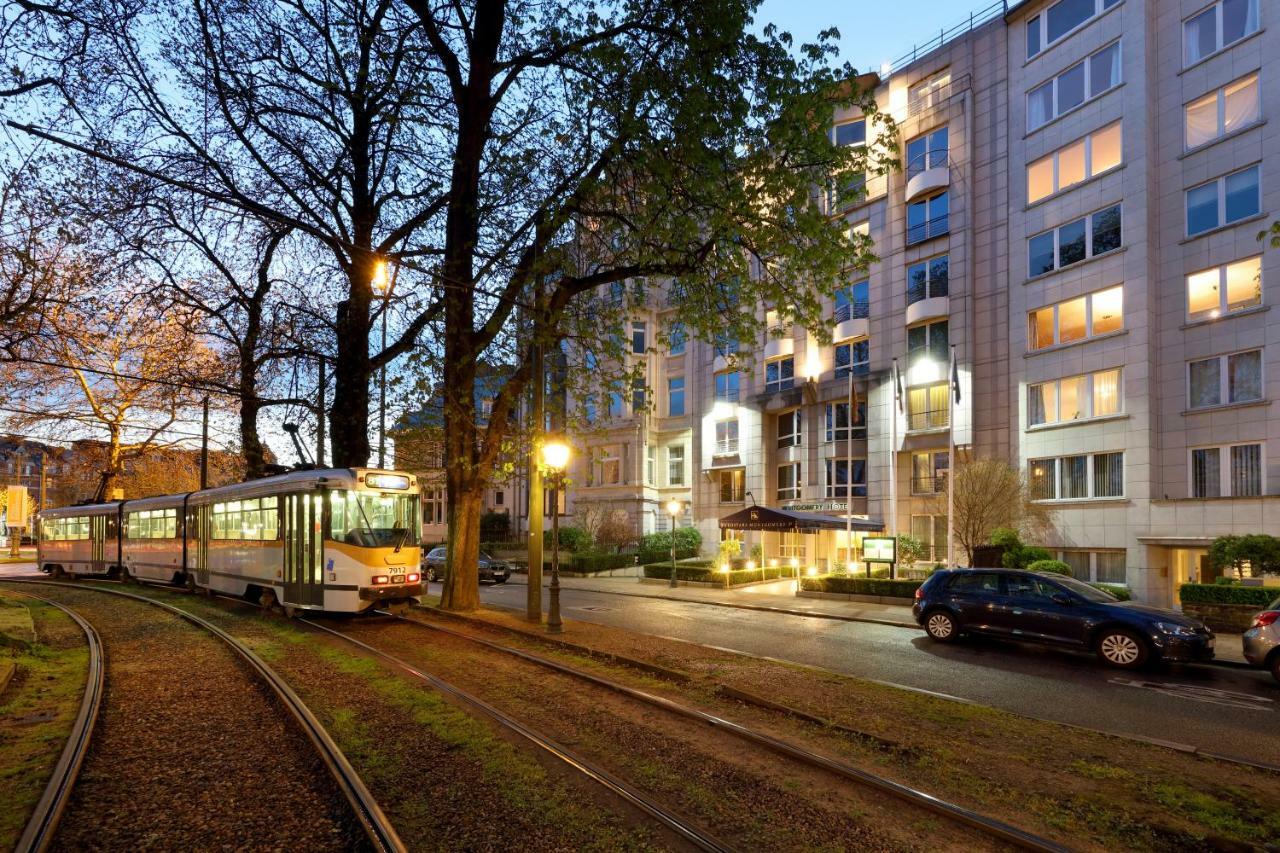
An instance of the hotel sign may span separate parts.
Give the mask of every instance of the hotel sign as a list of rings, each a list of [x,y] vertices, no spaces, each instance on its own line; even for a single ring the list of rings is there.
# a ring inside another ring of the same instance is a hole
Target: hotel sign
[[[847,511],[847,502],[829,501],[825,502],[788,504],[784,508],[788,510],[802,512],[842,512]]]
[[[863,548],[863,557],[866,562],[879,562],[896,563],[896,539],[892,537],[865,537],[862,542]]]

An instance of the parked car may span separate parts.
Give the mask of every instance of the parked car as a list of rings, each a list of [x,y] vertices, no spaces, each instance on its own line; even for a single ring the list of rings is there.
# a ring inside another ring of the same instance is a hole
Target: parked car
[[[1276,681],[1280,683],[1280,599],[1277,599],[1265,610],[1256,615],[1250,628],[1243,633],[1242,639],[1244,656],[1252,665],[1269,669]]]
[[[511,566],[504,561],[496,559],[481,551],[479,556],[478,569],[480,583],[486,582],[498,584],[507,582],[511,573]],[[446,565],[447,547],[437,547],[428,552],[422,559],[423,573],[429,581],[437,581],[443,578]]]
[[[1153,659],[1173,661],[1207,660],[1214,656],[1214,634],[1201,622],[1176,612],[1130,602],[1122,602],[1106,592],[1075,579],[1057,574],[995,569],[956,569],[937,571],[917,590],[913,607],[915,619],[935,641],[950,642],[965,634],[978,634],[1093,651],[1107,664],[1124,668],[1138,668]]]

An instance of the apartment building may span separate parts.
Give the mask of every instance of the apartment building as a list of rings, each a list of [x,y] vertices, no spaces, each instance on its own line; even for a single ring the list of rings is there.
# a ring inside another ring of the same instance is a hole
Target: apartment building
[[[1217,534],[1280,531],[1280,421],[1267,417],[1280,390],[1280,327],[1269,314],[1277,262],[1256,234],[1280,214],[1280,167],[1266,155],[1280,150],[1280,72],[1262,58],[1280,53],[1279,8],[1259,0],[1029,0],[990,7],[873,78],[878,105],[899,123],[903,171],[868,183],[866,197],[849,207],[827,198],[830,214],[871,235],[880,260],[829,304],[830,346],[801,328],[779,327],[769,305],[758,310],[769,331],[756,341],[705,343],[674,333],[672,347],[657,347],[658,330],[670,329],[669,294],[655,293],[628,306],[633,357],[644,364],[646,387],[613,399],[603,428],[583,437],[568,504],[602,501],[629,511],[638,535],[670,526],[662,504],[674,496],[709,542],[730,534],[762,546],[766,557],[826,569],[859,558],[862,532],[910,533],[926,542],[934,560],[946,560],[946,477],[953,459],[997,457],[1017,462],[1055,518],[1047,544],[1083,579],[1127,584],[1138,600],[1175,603],[1178,584],[1199,575],[1207,546]],[[839,522],[809,535],[721,531],[718,520],[752,504],[828,515]],[[868,135],[860,114],[837,115],[831,134],[838,144],[864,145]],[[841,528],[847,513],[858,522],[851,543]]]

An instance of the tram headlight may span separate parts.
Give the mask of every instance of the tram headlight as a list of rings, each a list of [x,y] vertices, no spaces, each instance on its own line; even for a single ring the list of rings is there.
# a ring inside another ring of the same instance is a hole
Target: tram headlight
[[[384,585],[389,583],[389,576],[385,575],[377,575],[373,577],[372,581],[374,585]]]
[[[408,583],[417,583],[420,579],[420,575],[416,573],[409,573],[406,579]]]

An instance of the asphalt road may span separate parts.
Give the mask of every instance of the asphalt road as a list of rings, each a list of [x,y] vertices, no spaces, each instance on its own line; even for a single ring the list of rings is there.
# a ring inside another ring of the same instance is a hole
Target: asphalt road
[[[1210,666],[1163,665],[1134,673],[1104,667],[1092,656],[1019,643],[968,639],[952,645],[930,642],[919,630],[615,595],[568,588],[561,590],[564,617],[809,664],[851,675],[941,693],[1031,716],[1194,747],[1204,752],[1280,765],[1280,688],[1266,672]],[[526,587],[514,584],[482,587],[482,601],[523,610]]]

